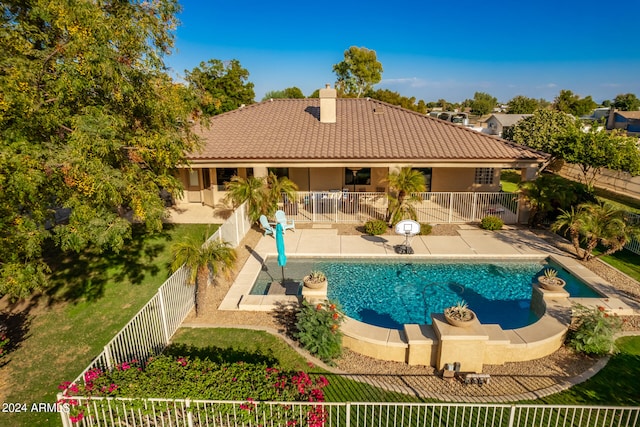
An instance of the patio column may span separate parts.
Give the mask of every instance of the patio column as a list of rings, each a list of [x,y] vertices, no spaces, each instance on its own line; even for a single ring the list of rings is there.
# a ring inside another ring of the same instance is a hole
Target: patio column
[[[267,177],[268,175],[268,168],[266,167],[254,167],[253,170],[254,176],[258,178],[263,177]]]

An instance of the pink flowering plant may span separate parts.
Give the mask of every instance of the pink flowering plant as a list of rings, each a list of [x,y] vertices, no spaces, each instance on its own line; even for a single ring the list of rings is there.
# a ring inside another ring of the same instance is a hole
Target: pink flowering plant
[[[313,304],[304,301],[302,305],[301,309],[297,315],[297,321],[296,325],[297,329],[295,336],[303,347],[318,357],[325,362],[331,364],[333,359],[341,355],[342,347],[342,334],[339,328],[344,318],[337,303],[331,301],[327,301],[323,303]]]
[[[77,396],[94,397],[120,397],[137,399],[127,404],[135,406],[136,410],[150,417],[157,417],[151,421],[158,424],[163,416],[170,416],[169,412],[176,411],[175,407],[167,408],[168,413],[163,415],[149,409],[138,399],[152,398],[216,400],[227,400],[244,401],[241,405],[221,404],[214,409],[235,416],[237,421],[252,422],[257,415],[260,401],[292,401],[309,403],[307,413],[280,406],[276,415],[290,425],[309,425],[320,427],[324,422],[324,409],[316,403],[325,401],[323,389],[329,384],[324,376],[312,377],[304,371],[297,372],[283,371],[277,367],[270,367],[264,364],[239,363],[218,363],[207,359],[161,355],[149,359],[145,364],[134,361],[121,364],[109,371],[94,369],[87,371],[81,384],[64,383],[60,385],[64,398],[58,403],[67,403],[71,408],[71,421],[76,423],[89,416],[88,402],[80,403]],[[211,411],[213,408],[205,409],[192,408],[193,411]]]

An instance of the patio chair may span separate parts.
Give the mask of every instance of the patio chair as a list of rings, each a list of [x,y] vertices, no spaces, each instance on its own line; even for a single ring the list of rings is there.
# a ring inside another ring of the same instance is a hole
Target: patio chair
[[[274,236],[275,231],[271,224],[269,223],[267,217],[264,215],[260,215],[259,220],[260,224],[264,230],[264,236],[265,236],[269,235]]]
[[[283,227],[283,231],[287,231],[285,230],[290,229],[295,232],[295,225],[294,220],[287,220],[285,212],[281,210],[277,210],[275,213],[276,222],[280,223]]]

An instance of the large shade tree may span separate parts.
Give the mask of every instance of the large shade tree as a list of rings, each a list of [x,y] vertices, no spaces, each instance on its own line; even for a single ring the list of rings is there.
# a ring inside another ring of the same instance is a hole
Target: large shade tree
[[[542,109],[537,109],[532,116],[524,118],[514,125],[505,129],[503,133],[504,138],[526,146],[552,154],[556,152],[556,148],[560,137],[569,131],[576,129],[578,125],[574,117],[558,111]]]
[[[507,112],[510,114],[532,114],[536,109],[540,108],[540,104],[538,100],[521,95],[518,95],[511,99],[507,104]]]
[[[188,134],[189,115],[193,109],[184,87],[173,84],[164,71],[163,57],[172,47],[178,4],[175,0],[102,2],[85,0],[65,2],[5,0],[0,15],[0,145],[0,293],[23,297],[45,286],[49,268],[42,258],[43,245],[51,238],[59,249],[80,251],[88,246],[118,251],[130,236],[130,217],[145,224],[149,230],[160,230],[165,205],[159,194],[163,188],[178,196],[181,187],[173,172],[175,166],[184,162],[184,152],[196,148]],[[65,207],[71,212],[66,224],[55,224],[55,214]]]
[[[553,105],[554,108],[559,111],[576,116],[581,116],[589,114],[597,105],[590,95],[583,98],[569,90],[561,90],[559,94],[555,99]]]
[[[352,46],[344,52],[344,60],[333,66],[333,70],[336,74],[337,79],[336,84],[336,88],[342,95],[350,97],[360,97],[368,91],[372,89],[374,85],[381,81],[383,69],[382,65],[378,60],[375,51],[362,47]]]
[[[613,101],[613,106],[618,109],[624,111],[636,111],[640,109],[640,101],[635,94],[631,93],[621,94],[617,95]]]
[[[633,176],[640,175],[640,150],[636,138],[626,136],[620,131],[616,130],[609,132],[601,126],[592,125],[588,130],[573,128],[559,137],[557,146],[551,154],[569,163],[578,165],[582,173],[582,180],[587,186],[592,187],[595,180],[604,168],[611,170],[627,172]]]
[[[234,110],[242,106],[254,103],[255,96],[253,83],[248,81],[249,71],[241,66],[240,62],[236,58],[226,62],[216,59],[211,59],[206,62],[202,62],[196,67],[190,71],[186,71],[186,79],[190,86],[196,94],[201,111],[206,116],[211,116]]]
[[[477,92],[474,94],[474,98],[471,104],[471,109],[475,114],[484,115],[490,113],[496,107],[497,103],[497,99],[489,94],[482,92]]]

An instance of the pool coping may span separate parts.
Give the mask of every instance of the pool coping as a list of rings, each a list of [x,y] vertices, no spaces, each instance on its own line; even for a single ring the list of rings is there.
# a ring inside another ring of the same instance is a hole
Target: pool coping
[[[405,238],[401,236],[386,236],[381,240],[364,236],[338,236],[335,230],[312,230],[308,234],[312,241],[332,250],[308,251],[312,244],[300,244],[307,230],[285,234],[285,247],[292,248],[287,255],[299,258],[309,257],[410,259],[489,260],[498,258],[507,260],[541,260],[549,258],[601,294],[601,298],[568,298],[566,291],[552,292],[542,290],[545,310],[540,319],[532,324],[521,328],[503,330],[499,325],[483,324],[475,334],[475,340],[486,342],[487,348],[496,353],[506,346],[517,361],[530,360],[549,354],[561,346],[570,322],[573,302],[588,307],[604,307],[609,312],[621,315],[634,314],[634,310],[618,298],[608,295],[611,284],[572,258],[567,256],[531,233],[524,231],[501,233],[471,230],[464,230],[461,236],[420,236],[420,249],[434,246],[452,248],[450,253],[425,253],[423,249],[412,255],[397,254],[389,251],[396,244],[401,244]],[[348,345],[351,341],[362,343],[368,355],[388,360],[423,363],[425,359],[413,358],[409,355],[402,357],[400,349],[407,350],[412,345],[424,348],[433,347],[434,338],[440,341],[456,339],[459,331],[453,334],[433,329],[433,325],[418,325],[424,334],[402,330],[383,328],[348,318],[341,328]],[[249,295],[250,291],[266,259],[277,255],[273,238],[263,237],[256,246],[220,305],[219,310],[270,311],[282,304],[296,304],[301,298],[294,295]],[[518,353],[534,356],[522,360]],[[359,244],[357,250],[353,250],[349,245],[353,243]],[[459,340],[468,339],[463,332]],[[365,248],[362,241],[369,245],[370,251]],[[511,246],[511,254],[506,250],[506,246]]]

